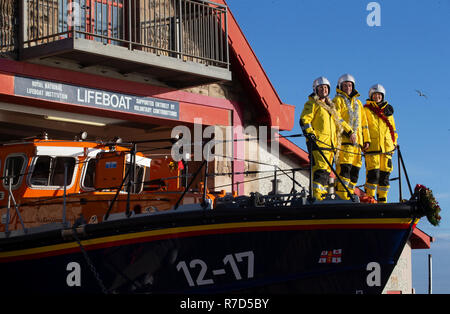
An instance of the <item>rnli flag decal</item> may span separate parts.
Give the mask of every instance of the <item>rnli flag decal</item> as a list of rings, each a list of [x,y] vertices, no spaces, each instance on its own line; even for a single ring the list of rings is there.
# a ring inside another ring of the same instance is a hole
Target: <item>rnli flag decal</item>
[[[323,264],[337,263],[341,263],[342,261],[342,249],[336,249],[332,250],[326,250],[322,251],[319,259],[318,263]]]

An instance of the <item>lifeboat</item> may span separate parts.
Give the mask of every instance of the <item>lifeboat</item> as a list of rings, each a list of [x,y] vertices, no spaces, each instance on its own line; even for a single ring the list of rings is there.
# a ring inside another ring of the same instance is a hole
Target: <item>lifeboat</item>
[[[381,293],[419,219],[427,214],[419,195],[415,193],[410,199],[398,203],[380,204],[351,200],[329,199],[315,203],[304,190],[283,195],[275,191],[266,196],[256,192],[245,195],[211,193],[205,188],[193,192],[190,188],[201,168],[190,179],[189,184],[181,184],[188,177],[170,156],[151,159],[135,149],[136,145],[101,142],[34,139],[26,142],[2,144],[0,148],[0,170],[3,175],[0,190],[1,221],[0,228],[0,290],[2,294],[31,293],[45,294],[116,293],[170,294],[177,293],[323,293],[374,294]]]

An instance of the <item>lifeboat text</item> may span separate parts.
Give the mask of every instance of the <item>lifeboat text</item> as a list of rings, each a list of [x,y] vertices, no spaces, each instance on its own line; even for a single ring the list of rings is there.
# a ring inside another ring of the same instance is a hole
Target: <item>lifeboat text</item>
[[[100,91],[85,89],[84,90],[78,89],[77,92],[77,101],[81,103],[94,104],[100,106],[110,107],[118,109],[123,109],[130,110],[130,102],[133,98],[127,96],[108,93]]]

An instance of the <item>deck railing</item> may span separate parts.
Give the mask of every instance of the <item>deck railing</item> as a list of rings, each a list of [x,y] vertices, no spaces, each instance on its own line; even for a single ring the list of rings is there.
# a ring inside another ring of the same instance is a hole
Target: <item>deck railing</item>
[[[68,38],[82,38],[99,42],[108,45],[113,45],[126,47],[130,50],[139,50],[160,55],[164,55],[184,60],[227,68],[229,65],[227,23],[227,7],[219,4],[204,0],[23,0],[22,18],[24,25],[23,44],[24,48],[40,45]]]
[[[11,1],[4,0],[0,0],[0,53],[13,51],[15,49],[17,36],[16,37],[17,28],[15,25],[15,15],[18,14],[18,7],[15,2]]]

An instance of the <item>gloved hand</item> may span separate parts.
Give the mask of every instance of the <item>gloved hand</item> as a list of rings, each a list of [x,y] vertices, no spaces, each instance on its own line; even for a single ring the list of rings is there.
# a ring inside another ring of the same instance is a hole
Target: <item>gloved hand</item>
[[[351,140],[352,144],[356,144],[357,142],[357,138],[356,133],[352,132],[354,133],[351,133],[350,138],[350,142]]]
[[[306,136],[307,138],[313,141],[317,141],[315,140],[317,139],[315,135],[311,133],[307,133]]]
[[[362,148],[362,151],[365,152],[369,149],[370,145],[370,143],[369,142],[365,142]]]

